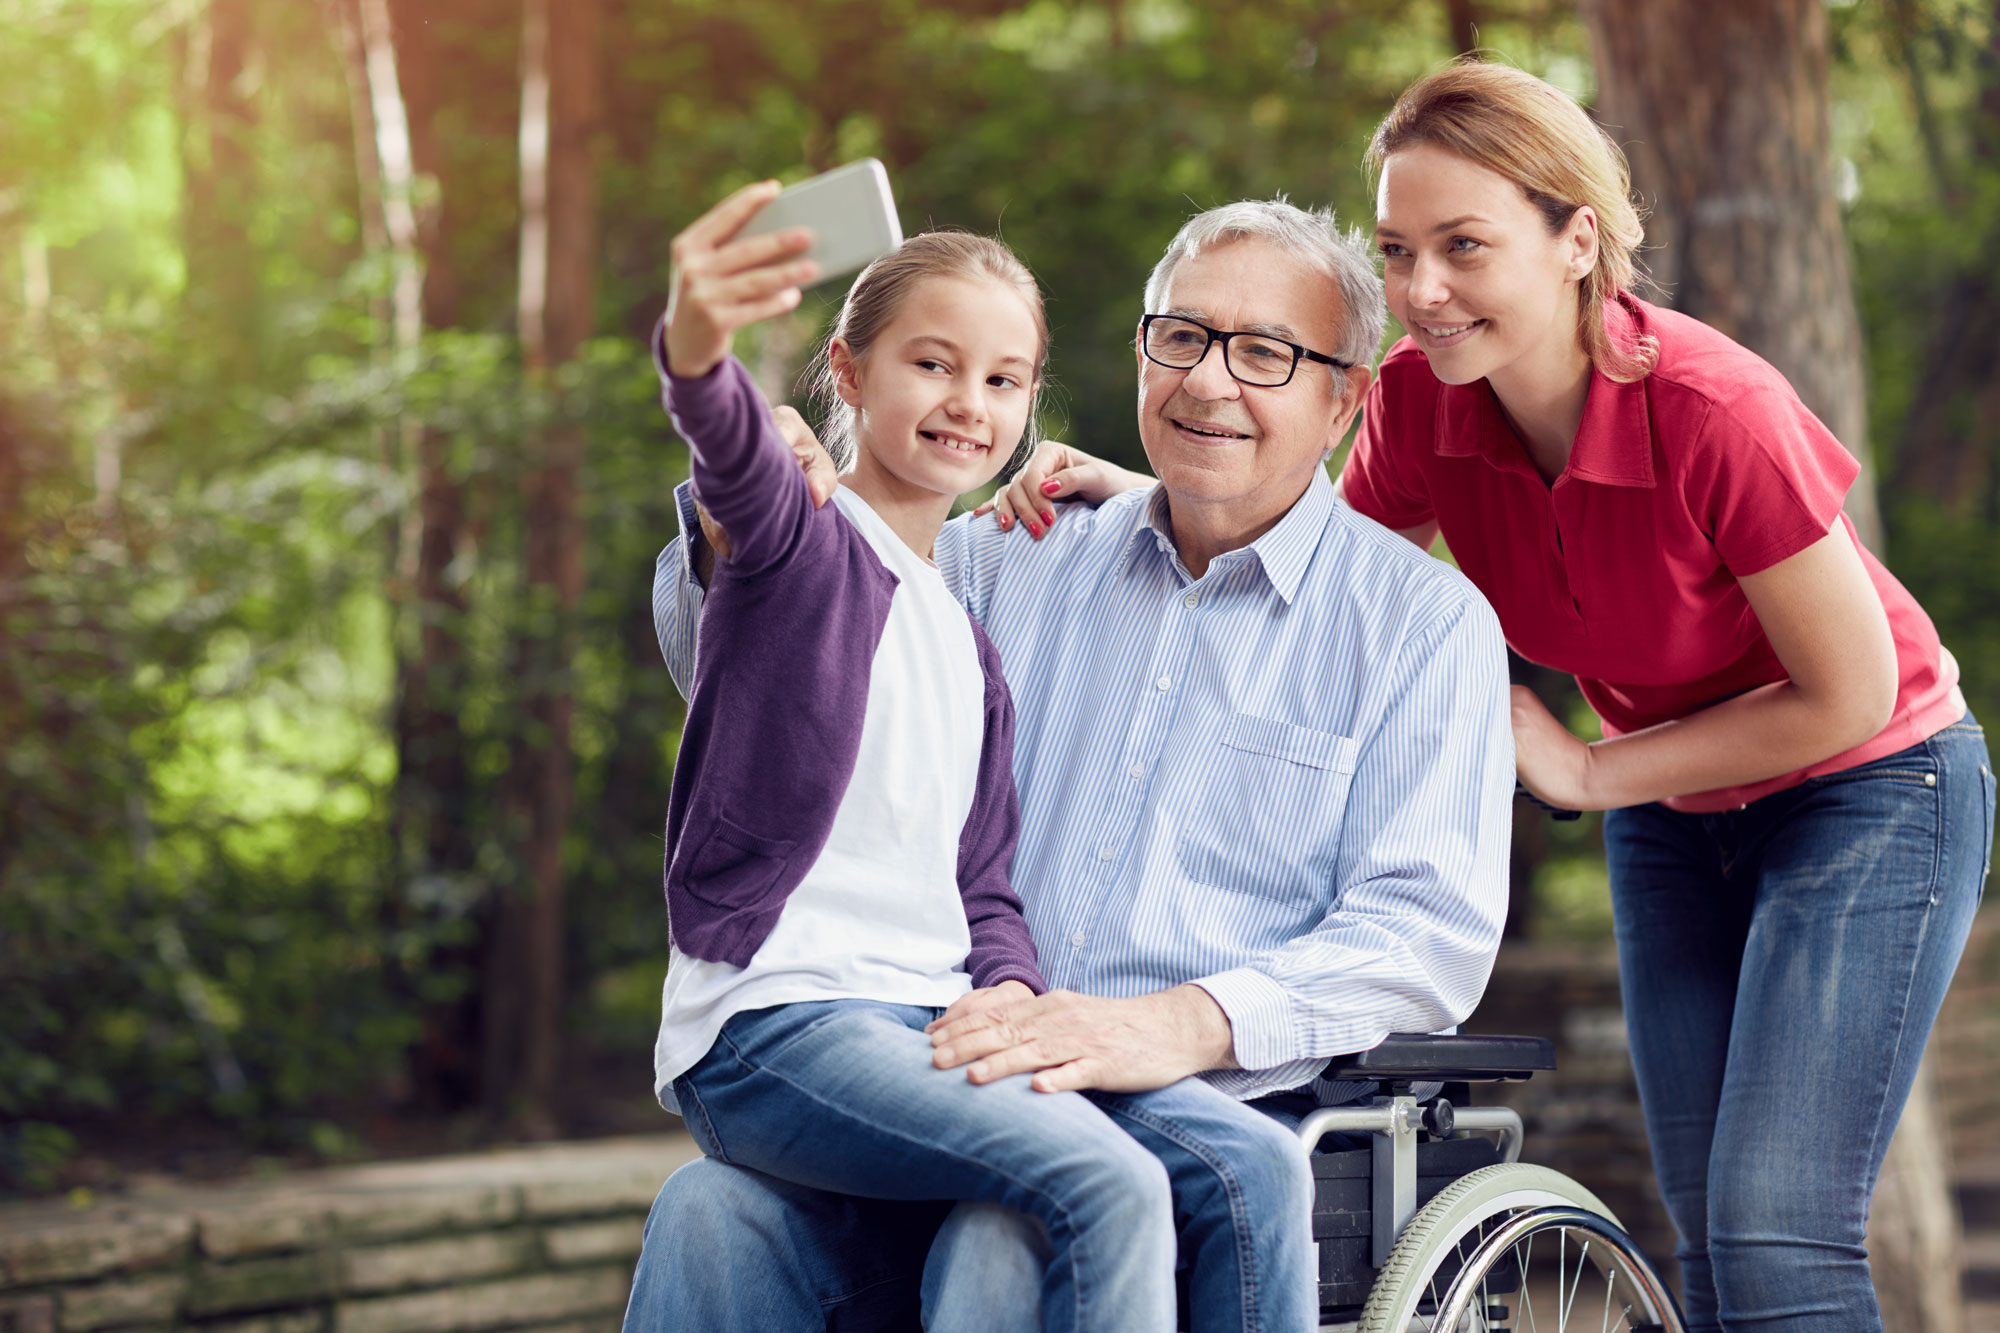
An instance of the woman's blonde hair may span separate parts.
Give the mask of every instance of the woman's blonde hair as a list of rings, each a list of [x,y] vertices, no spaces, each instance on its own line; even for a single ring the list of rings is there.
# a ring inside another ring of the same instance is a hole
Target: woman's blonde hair
[[[1658,356],[1658,342],[1648,334],[1629,347],[1616,343],[1607,332],[1605,316],[1616,295],[1644,277],[1636,256],[1644,237],[1641,211],[1632,197],[1629,167],[1623,151],[1572,98],[1541,79],[1513,67],[1469,57],[1419,80],[1405,91],[1375,132],[1367,154],[1369,168],[1378,173],[1389,154],[1424,143],[1451,151],[1514,182],[1543,214],[1553,235],[1566,226],[1579,207],[1590,206],[1597,218],[1598,252],[1595,267],[1582,281],[1579,296],[1579,341],[1594,365],[1613,381],[1636,381],[1650,372]]]
[[[810,396],[823,408],[822,442],[842,471],[852,463],[855,446],[854,409],[840,398],[830,352],[836,339],[845,341],[854,364],[864,362],[881,334],[919,283],[931,277],[985,278],[1013,288],[1029,307],[1038,337],[1030,412],[1020,440],[1002,475],[1013,472],[1027,458],[1039,436],[1039,416],[1049,340],[1041,291],[1027,267],[1002,241],[958,230],[937,230],[910,237],[897,250],[870,263],[851,286],[833,328],[805,375]]]

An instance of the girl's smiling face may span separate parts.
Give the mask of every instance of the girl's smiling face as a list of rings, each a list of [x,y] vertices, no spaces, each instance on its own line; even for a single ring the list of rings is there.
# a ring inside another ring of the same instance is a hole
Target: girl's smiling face
[[[855,409],[856,471],[872,480],[954,497],[988,483],[1010,459],[1027,425],[1034,395],[1041,339],[1032,312],[1018,290],[991,278],[934,276],[918,281],[859,363],[836,341],[832,354],[838,393]]]
[[[1447,384],[1523,379],[1573,363],[1579,355],[1579,290],[1597,259],[1596,218],[1589,206],[1578,207],[1557,232],[1519,185],[1448,149],[1421,143],[1392,152],[1384,161],[1378,192],[1376,236],[1383,255],[1387,305],[1428,357],[1433,373]]]

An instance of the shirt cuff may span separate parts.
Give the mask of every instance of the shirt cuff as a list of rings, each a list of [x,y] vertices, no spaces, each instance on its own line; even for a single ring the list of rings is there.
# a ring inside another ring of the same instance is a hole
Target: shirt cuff
[[[1232,1052],[1238,1065],[1247,1070],[1270,1069],[1298,1058],[1297,1044],[1290,1029],[1290,998],[1281,986],[1265,974],[1252,968],[1243,967],[1193,981],[1213,998],[1231,1022]]]
[[[679,547],[679,577],[685,585],[699,592],[705,592],[705,586],[698,575],[698,553],[707,549],[707,540],[702,531],[696,506],[697,500],[692,479],[679,483],[674,490],[675,506],[682,533],[682,540]]]

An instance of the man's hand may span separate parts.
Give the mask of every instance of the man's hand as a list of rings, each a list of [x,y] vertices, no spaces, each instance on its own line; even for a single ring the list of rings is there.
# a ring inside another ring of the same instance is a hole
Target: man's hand
[[[807,483],[815,508],[823,506],[831,496],[837,484],[837,474],[832,460],[802,416],[793,407],[782,405],[773,409],[774,421],[806,475]],[[697,501],[696,509],[700,526],[713,558],[698,558],[696,574],[705,587],[712,576],[714,558],[726,558],[733,552],[727,533]]]
[[[1228,1016],[1207,992],[1191,984],[1139,997],[1110,999],[1057,990],[1041,997],[1001,998],[1004,985],[973,994],[990,997],[973,1004],[967,995],[927,1028],[933,1038],[935,1066],[947,1069],[965,1065],[970,1082],[985,1083],[1020,1073],[1035,1073],[1031,1085],[1041,1093],[1087,1088],[1127,1092],[1153,1090],[1208,1069],[1235,1067]]]
[[[1009,979],[994,986],[971,990],[948,1007],[944,1014],[927,1026],[926,1031],[932,1031],[971,1015],[1013,1002],[1035,998],[1032,990],[1022,982]]]
[[[815,507],[822,507],[831,497],[838,483],[837,469],[831,457],[802,416],[790,406],[778,406],[773,412],[776,425],[805,473],[808,486]]]

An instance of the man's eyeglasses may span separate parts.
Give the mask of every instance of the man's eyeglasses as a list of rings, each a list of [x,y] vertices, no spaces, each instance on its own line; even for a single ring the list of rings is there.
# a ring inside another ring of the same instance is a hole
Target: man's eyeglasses
[[[1267,334],[1240,331],[1224,332],[1179,316],[1149,313],[1142,318],[1140,342],[1146,358],[1166,367],[1187,369],[1200,363],[1213,343],[1222,344],[1226,370],[1240,383],[1260,387],[1281,387],[1290,381],[1301,359],[1344,369],[1353,365]]]

